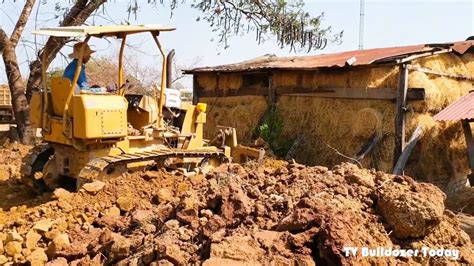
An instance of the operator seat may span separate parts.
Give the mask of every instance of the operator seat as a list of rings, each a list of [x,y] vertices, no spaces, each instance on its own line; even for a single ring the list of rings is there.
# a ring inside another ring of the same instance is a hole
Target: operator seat
[[[64,113],[64,110],[68,95],[71,84],[70,80],[68,78],[62,77],[56,77],[51,79],[51,100],[53,108],[53,112],[54,116],[62,117]],[[69,110],[72,110],[72,106],[70,106]],[[72,100],[70,104],[72,104]]]

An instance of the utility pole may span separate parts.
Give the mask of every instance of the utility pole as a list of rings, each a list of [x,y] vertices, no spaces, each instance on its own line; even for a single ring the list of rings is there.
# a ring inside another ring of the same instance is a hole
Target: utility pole
[[[365,0],[360,0],[360,17],[359,34],[359,50],[362,50],[363,48],[363,42],[364,24]]]

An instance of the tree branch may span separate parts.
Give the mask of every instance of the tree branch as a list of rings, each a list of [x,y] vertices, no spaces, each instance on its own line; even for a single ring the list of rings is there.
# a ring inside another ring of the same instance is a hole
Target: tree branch
[[[3,53],[3,51],[5,48],[5,47],[10,41],[8,37],[2,28],[0,26],[0,53]]]
[[[47,41],[44,47],[40,52],[37,59],[30,64],[30,73],[27,84],[27,98],[30,99],[33,89],[40,87],[41,75],[41,68],[42,64],[41,60],[45,51],[47,52],[47,61],[43,63],[49,64],[63,47],[69,40],[69,38],[55,37],[50,37]],[[75,4],[64,17],[63,21],[60,24],[60,26],[76,26],[84,24],[91,14],[107,1],[105,0],[78,0]]]
[[[21,36],[27,22],[32,10],[36,0],[27,0],[22,11],[16,24],[13,32],[10,38],[11,43],[13,47],[17,47],[16,46]]]

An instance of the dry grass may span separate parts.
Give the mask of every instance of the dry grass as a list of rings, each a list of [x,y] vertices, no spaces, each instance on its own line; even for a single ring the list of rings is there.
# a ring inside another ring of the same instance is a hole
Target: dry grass
[[[433,120],[432,116],[428,114],[410,113],[408,116],[407,132],[408,138],[419,123],[424,128],[422,137],[417,144],[407,165],[406,169],[406,173],[420,180],[426,181],[443,186],[451,179],[467,175],[469,170],[466,153],[466,145],[460,122],[437,122]]]
[[[442,110],[448,105],[458,99],[463,95],[467,94],[473,87],[472,81],[458,80],[451,78],[433,75],[417,71],[410,71],[409,78],[409,87],[415,88],[416,87],[425,89],[426,97],[426,101],[411,105],[416,112],[425,113],[425,112],[436,113]],[[473,76],[474,70],[474,55],[468,54],[462,57],[452,54],[441,54],[434,56],[420,59],[413,62],[413,66],[426,68],[432,70],[443,73],[469,76]],[[470,59],[471,63],[467,63]]]
[[[337,164],[345,160],[344,158],[334,152],[329,146],[333,147],[343,154],[350,156],[354,156],[374,132],[381,135],[392,134],[394,119],[393,104],[387,101],[373,100],[363,100],[359,101],[310,97],[301,97],[281,96],[277,104],[277,108],[285,119],[283,134],[288,139],[294,138],[301,132],[305,137],[296,156],[297,160],[304,163],[329,166]],[[393,142],[388,138],[381,143],[381,148],[377,158],[382,165],[384,171],[388,171],[392,160]],[[371,159],[362,162],[365,167],[370,166]]]
[[[216,133],[216,126],[230,126],[236,128],[239,141],[244,142],[250,142],[252,137],[252,133],[260,118],[267,108],[267,103],[265,97],[259,96],[242,96],[238,97],[225,97],[217,98],[213,97],[205,98],[200,98],[200,101],[207,103],[209,107],[207,115],[207,121],[204,134],[206,138],[210,138]]]
[[[398,71],[396,67],[375,67],[377,68],[356,69],[345,71],[340,70],[324,71],[285,71],[273,76],[273,83],[276,88],[283,88],[294,87],[299,86],[303,88],[333,88],[337,87],[352,88],[396,88],[397,84]]]
[[[207,91],[208,90],[215,90],[217,86],[217,82],[216,75],[211,73],[201,73],[195,77],[197,77],[197,82],[200,87]]]
[[[395,107],[394,102],[379,100],[357,100],[308,97],[278,96],[277,109],[284,118],[284,127],[283,134],[285,138],[292,139],[303,132],[304,139],[296,156],[297,161],[313,165],[334,165],[346,160],[329,147],[333,147],[343,154],[353,157],[374,132],[384,137],[375,151],[361,162],[366,168],[377,164],[380,170],[391,172],[393,158]],[[438,123],[433,120],[432,116],[473,88],[472,82],[437,76],[415,71],[409,71],[409,88],[425,88],[427,99],[423,102],[410,102],[407,117],[407,141],[418,124],[423,125],[424,129],[422,137],[415,148],[406,166],[406,173],[419,179],[443,185],[453,178],[465,175],[469,172],[466,156],[466,146],[460,122]],[[277,89],[293,87],[308,88],[332,88],[337,87],[360,88],[397,88],[398,78],[398,66],[357,69],[346,71],[287,71],[273,76],[273,84]],[[225,125],[237,127],[240,140],[250,141],[253,129],[267,107],[265,97],[243,96],[241,97],[203,98],[210,106],[206,136],[213,132],[216,125]],[[466,54],[462,57],[452,54],[444,54],[416,60],[413,65],[444,73],[473,76],[474,70],[474,54]],[[221,89],[235,89],[242,85],[239,76],[230,76],[221,79]],[[199,76],[200,85],[208,89],[215,89],[215,78]]]
[[[233,90],[238,89],[242,87],[242,77],[240,74],[226,73],[221,74],[218,76],[213,73],[200,73],[197,77],[197,81],[201,88],[205,91],[213,91],[217,89],[224,91],[229,90]]]

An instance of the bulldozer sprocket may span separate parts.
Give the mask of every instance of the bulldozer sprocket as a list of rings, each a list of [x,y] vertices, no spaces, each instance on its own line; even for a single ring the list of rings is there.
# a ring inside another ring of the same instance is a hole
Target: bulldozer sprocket
[[[29,151],[27,155],[23,158],[20,170],[21,176],[21,181],[26,185],[36,189],[40,189],[34,185],[38,182],[35,177],[35,172],[41,172],[42,168],[49,158],[53,153],[52,147],[46,144],[41,144],[36,146]]]

